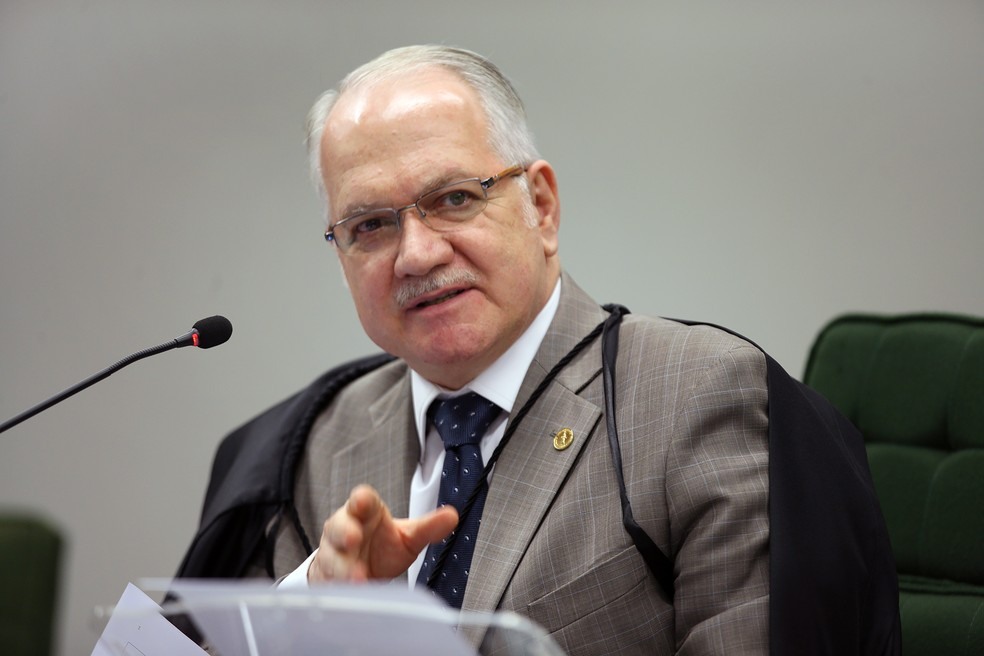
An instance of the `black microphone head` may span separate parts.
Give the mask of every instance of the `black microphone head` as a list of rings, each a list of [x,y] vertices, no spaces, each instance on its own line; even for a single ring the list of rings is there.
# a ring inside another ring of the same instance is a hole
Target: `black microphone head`
[[[207,349],[225,343],[230,337],[232,333],[232,324],[227,318],[217,315],[201,319],[193,325],[193,330],[197,332],[196,346]]]

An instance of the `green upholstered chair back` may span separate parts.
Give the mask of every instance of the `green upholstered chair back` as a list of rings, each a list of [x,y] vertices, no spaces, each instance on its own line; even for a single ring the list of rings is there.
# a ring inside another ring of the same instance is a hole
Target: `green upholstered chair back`
[[[57,530],[46,523],[28,515],[2,513],[0,517],[0,654],[7,656],[48,656],[51,652],[53,640],[53,625],[57,596],[59,564],[62,541]]]
[[[899,575],[903,649],[906,656],[984,654],[984,319],[954,315],[923,314],[894,316],[848,315],[832,321],[819,334],[809,356],[804,381],[827,397],[864,434],[873,478],[890,534]]]

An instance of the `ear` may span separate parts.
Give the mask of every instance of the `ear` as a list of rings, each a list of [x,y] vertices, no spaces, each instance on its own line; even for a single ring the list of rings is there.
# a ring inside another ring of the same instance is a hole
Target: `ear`
[[[527,168],[527,175],[529,180],[531,197],[539,219],[537,227],[540,232],[544,247],[545,256],[551,257],[557,254],[559,238],[560,209],[556,175],[550,164],[543,160],[538,160]]]

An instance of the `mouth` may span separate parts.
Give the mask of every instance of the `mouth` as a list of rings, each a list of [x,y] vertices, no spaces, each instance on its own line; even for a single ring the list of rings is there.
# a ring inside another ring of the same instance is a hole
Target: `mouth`
[[[447,292],[435,297],[424,300],[414,305],[412,309],[421,309],[437,305],[457,296],[467,290],[464,289],[458,289]]]
[[[479,280],[477,275],[466,269],[442,269],[426,276],[405,279],[394,292],[393,297],[397,306],[405,310],[419,310],[446,302],[461,294],[474,288],[478,285]]]

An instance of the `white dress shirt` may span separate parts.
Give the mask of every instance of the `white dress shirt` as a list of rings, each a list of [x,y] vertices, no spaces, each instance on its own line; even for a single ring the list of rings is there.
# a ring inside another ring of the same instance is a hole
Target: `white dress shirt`
[[[419,517],[436,508],[445,453],[444,445],[435,428],[427,423],[427,411],[434,399],[452,397],[474,391],[503,409],[479,444],[486,463],[504,435],[507,421],[527,371],[555,315],[560,299],[560,279],[544,307],[527,329],[508,350],[483,372],[459,390],[447,390],[425,379],[415,371],[411,370],[411,389],[415,423],[421,446],[421,455],[412,480],[409,497],[409,518]],[[311,562],[317,553],[317,549],[302,564],[280,582],[280,587],[295,588],[307,586],[307,572]],[[414,586],[426,553],[426,547],[408,570],[409,587]]]

